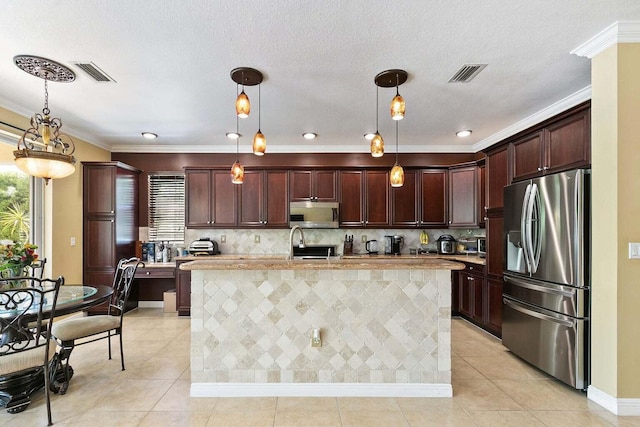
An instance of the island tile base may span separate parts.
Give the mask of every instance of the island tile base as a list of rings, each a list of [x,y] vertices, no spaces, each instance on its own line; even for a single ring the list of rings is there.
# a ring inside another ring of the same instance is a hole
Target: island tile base
[[[413,266],[406,269],[263,269],[200,270],[193,266],[191,285],[191,396],[412,396],[451,397],[451,275],[448,269],[417,269]],[[322,347],[311,347],[311,336],[314,328],[321,328]]]

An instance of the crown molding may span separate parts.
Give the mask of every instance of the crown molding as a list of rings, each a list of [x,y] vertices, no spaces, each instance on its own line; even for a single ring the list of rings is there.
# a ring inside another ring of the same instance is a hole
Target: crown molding
[[[621,43],[640,43],[640,21],[617,21],[612,24],[570,52],[572,54],[589,58],[592,58],[601,52],[614,45]]]
[[[529,116],[488,137],[472,146],[470,152],[478,152],[487,148],[505,139],[542,122],[575,106],[590,99],[591,99],[591,87],[590,85],[582,89]]]

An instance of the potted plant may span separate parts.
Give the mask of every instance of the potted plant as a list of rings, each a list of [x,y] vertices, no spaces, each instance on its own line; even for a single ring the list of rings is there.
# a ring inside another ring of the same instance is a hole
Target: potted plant
[[[38,259],[38,255],[35,252],[37,246],[32,244],[16,242],[12,244],[0,245],[0,279],[22,277],[28,276],[28,272],[26,270],[32,263]],[[13,283],[17,281],[11,281],[11,285],[20,285],[20,283]]]

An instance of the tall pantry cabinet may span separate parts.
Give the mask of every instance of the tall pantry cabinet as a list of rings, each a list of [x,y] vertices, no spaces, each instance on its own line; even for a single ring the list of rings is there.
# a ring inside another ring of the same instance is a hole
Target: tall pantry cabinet
[[[95,285],[111,285],[118,259],[135,256],[135,243],[138,238],[138,182],[140,170],[119,162],[82,162],[83,170],[83,283]],[[106,313],[106,304],[89,310],[91,314]],[[133,294],[128,307],[135,306],[137,298]]]

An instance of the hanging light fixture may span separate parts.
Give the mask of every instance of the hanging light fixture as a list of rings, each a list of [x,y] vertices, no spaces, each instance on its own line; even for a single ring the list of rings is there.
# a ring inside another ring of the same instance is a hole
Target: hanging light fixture
[[[407,80],[408,74],[406,71],[398,69],[390,69],[379,73],[374,80],[378,87],[396,87],[396,95],[393,100],[391,106],[391,115],[396,124],[396,152],[395,163],[390,172],[390,185],[393,187],[401,187],[404,183],[404,173],[403,169],[398,162],[398,121],[404,117],[405,111],[405,103],[403,99],[399,94],[399,86]]]
[[[236,160],[232,166],[230,171],[231,175],[231,179],[233,184],[242,184],[244,179],[244,170],[243,166],[239,163],[239,145],[240,135],[236,140]],[[239,136],[238,123],[238,117],[236,117],[236,132]]]
[[[14,56],[14,62],[21,70],[45,80],[45,100],[42,114],[37,113],[30,119],[30,126],[19,139],[14,155],[16,164],[19,169],[32,176],[43,178],[46,185],[50,179],[64,178],[74,173],[76,160],[72,155],[75,149],[74,141],[67,135],[61,132],[62,122],[59,118],[51,118],[48,106],[48,81],[65,82],[73,82],[75,78],[75,73],[65,66],[49,59],[28,55]]]
[[[259,100],[258,117],[258,130],[253,139],[252,150],[253,148],[253,154],[260,156],[264,155],[266,151],[267,144],[265,136],[262,134],[261,129],[261,86],[259,83],[258,87],[259,91],[259,95],[258,102]]]
[[[370,145],[370,150],[371,156],[375,158],[383,156],[384,152],[384,141],[382,137],[379,132],[378,122],[379,114],[379,87],[380,86],[376,85],[376,131],[371,140]]]
[[[233,81],[242,86],[242,90],[236,100],[236,115],[241,118],[246,118],[249,116],[251,107],[249,98],[244,91],[245,86],[254,86],[260,84],[263,78],[262,73],[252,68],[246,67],[241,67],[231,70],[231,77]]]
[[[402,166],[399,165],[398,160],[398,121],[396,121],[396,152],[395,163],[391,170],[390,175],[390,185],[393,187],[402,187],[404,183],[404,172]]]

